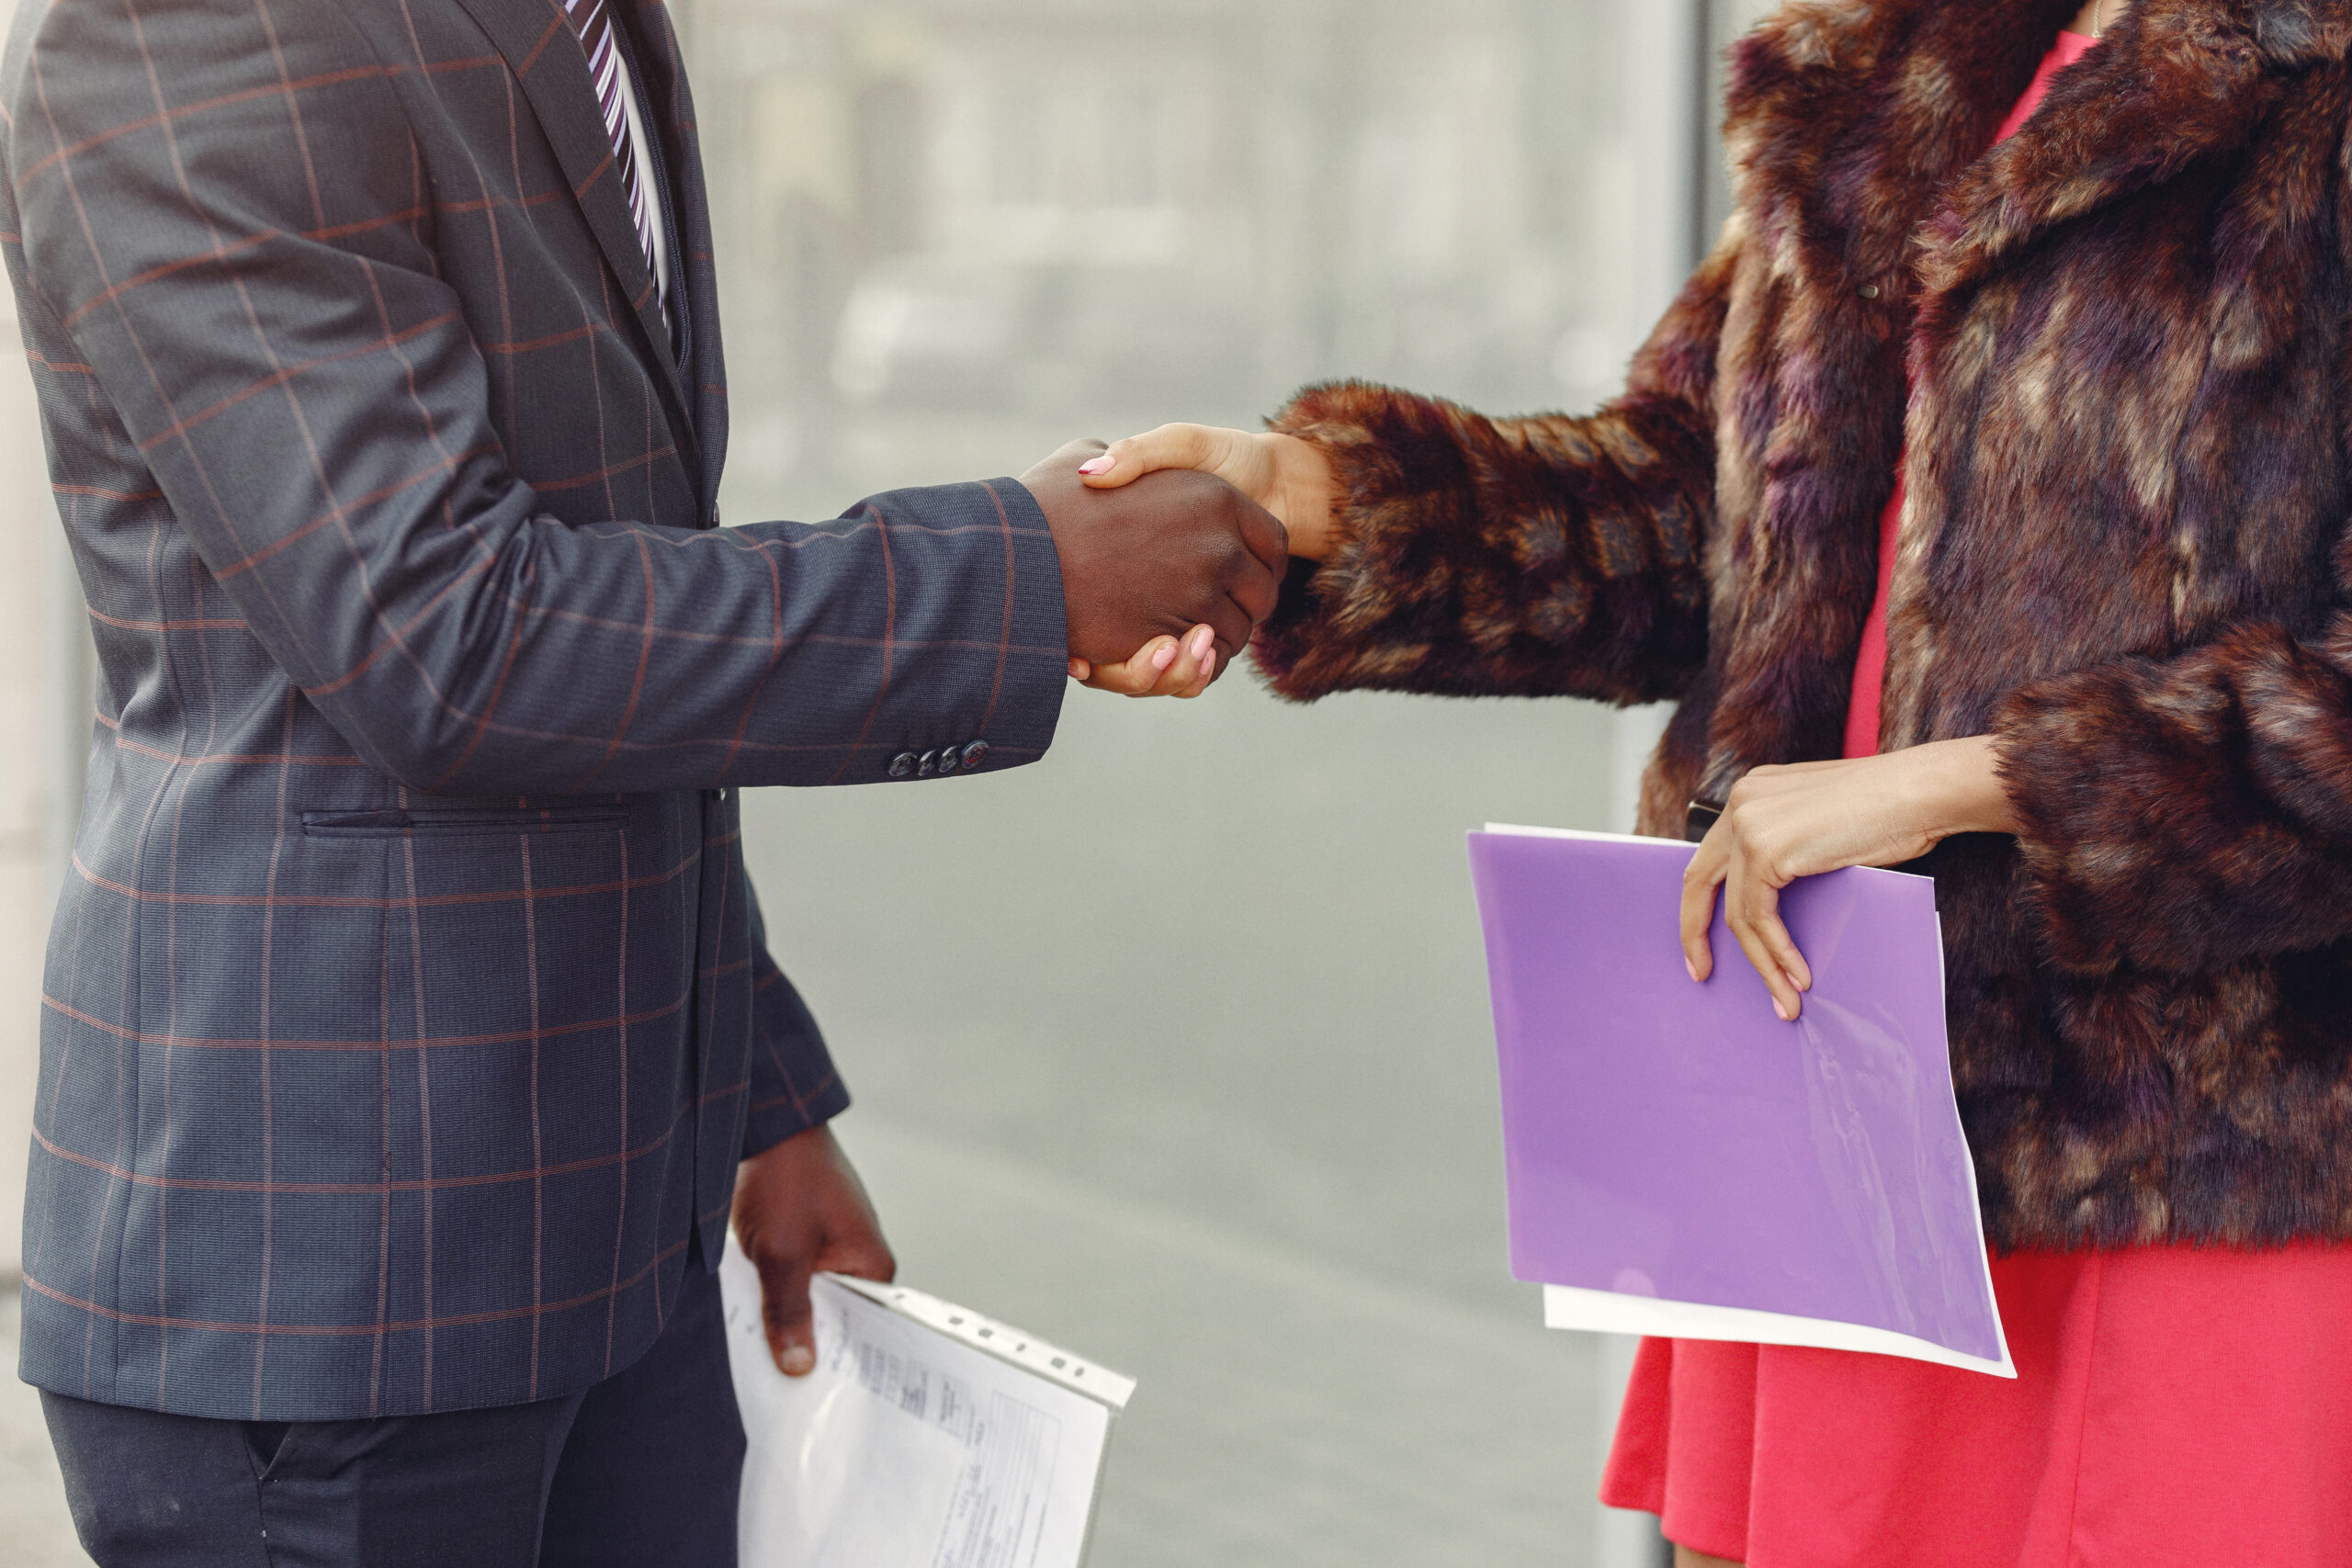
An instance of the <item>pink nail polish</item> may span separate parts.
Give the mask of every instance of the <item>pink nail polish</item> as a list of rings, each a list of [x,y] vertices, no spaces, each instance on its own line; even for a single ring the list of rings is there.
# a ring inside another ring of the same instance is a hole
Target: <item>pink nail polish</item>
[[[1792,1021],[1792,1016],[1785,1005],[1775,997],[1773,1006],[1777,1016],[1784,1022]]]
[[[1195,660],[1205,659],[1210,655],[1214,643],[1214,632],[1209,628],[1204,626],[1196,629],[1189,639],[1190,652]]]
[[[1080,465],[1079,470],[1081,474],[1095,475],[1105,472],[1114,466],[1115,460],[1110,454],[1104,453],[1094,457]]]
[[[1700,978],[1694,962],[1686,955],[1685,962],[1686,972],[1692,982],[1697,983]]]
[[[1170,643],[1162,646],[1155,651],[1150,661],[1154,669],[1164,672],[1175,660],[1178,654],[1178,649],[1176,644]]]

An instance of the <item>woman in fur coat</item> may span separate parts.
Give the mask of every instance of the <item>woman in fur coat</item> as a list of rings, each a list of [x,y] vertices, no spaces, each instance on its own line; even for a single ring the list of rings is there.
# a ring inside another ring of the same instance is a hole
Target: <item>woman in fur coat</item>
[[[1643,790],[1642,830],[1680,837],[1690,802],[1724,807],[1694,861],[1681,940],[1701,979],[1713,897],[1789,1017],[1810,978],[1774,911],[1778,888],[1838,866],[1901,864],[1935,875],[1947,939],[1951,1049],[2018,1382],[1848,1352],[1653,1341],[1643,1348],[1603,1489],[1607,1502],[1660,1512],[1685,1561],[1785,1564],[2312,1563],[2352,1560],[2352,0],[1795,0],[1736,49],[1727,130],[1738,199],[1726,232],[1635,359],[1625,395],[1591,415],[1498,418],[1370,384],[1310,388],[1258,435],[1173,425],[1117,445],[1090,466],[1102,486],[1167,465],[1216,468],[1284,518],[1299,561],[1255,651],[1276,689],[1303,701],[1344,688],[1680,702]],[[1162,653],[1098,680],[1197,687],[1196,662]]]

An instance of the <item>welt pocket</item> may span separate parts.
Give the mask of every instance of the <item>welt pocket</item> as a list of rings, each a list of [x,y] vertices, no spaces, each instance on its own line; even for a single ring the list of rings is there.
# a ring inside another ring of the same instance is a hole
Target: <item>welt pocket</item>
[[[300,818],[304,836],[328,838],[475,838],[617,831],[628,823],[628,812],[609,807],[553,807],[525,810],[433,809],[345,811],[304,811]]]

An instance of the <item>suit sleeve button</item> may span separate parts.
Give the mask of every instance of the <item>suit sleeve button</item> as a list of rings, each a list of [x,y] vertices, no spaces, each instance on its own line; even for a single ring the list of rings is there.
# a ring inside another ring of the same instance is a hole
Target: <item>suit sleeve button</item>
[[[934,749],[923,752],[919,761],[918,776],[923,778],[933,777],[937,769],[938,751]]]
[[[901,752],[893,759],[888,767],[888,775],[894,779],[904,779],[914,773],[918,765],[918,760],[913,752]]]
[[[990,751],[990,745],[984,739],[975,741],[966,746],[962,752],[962,767],[967,773],[978,770]]]

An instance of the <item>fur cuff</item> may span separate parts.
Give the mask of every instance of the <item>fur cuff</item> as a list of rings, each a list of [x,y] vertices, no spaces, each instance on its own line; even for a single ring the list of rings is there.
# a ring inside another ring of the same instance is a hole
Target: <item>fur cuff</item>
[[[2002,776],[2025,827],[2019,840],[2033,907],[2051,958],[2064,968],[2097,976],[2122,966],[2179,974],[2205,973],[2244,959],[2316,948],[2352,932],[2352,694],[2343,671],[2275,626],[2249,626],[2174,660],[2118,660],[2015,692],[2000,705],[1994,722]]]
[[[1704,589],[1700,558],[1712,479],[1712,447],[1682,406],[1660,398],[1631,398],[1589,419],[1491,420],[1442,401],[1360,382],[1311,387],[1269,423],[1317,445],[1333,467],[1342,541],[1319,570],[1295,572],[1254,644],[1260,664],[1280,694],[1302,701],[1353,687],[1451,694],[1572,694],[1637,703],[1677,694],[1704,658]]]

